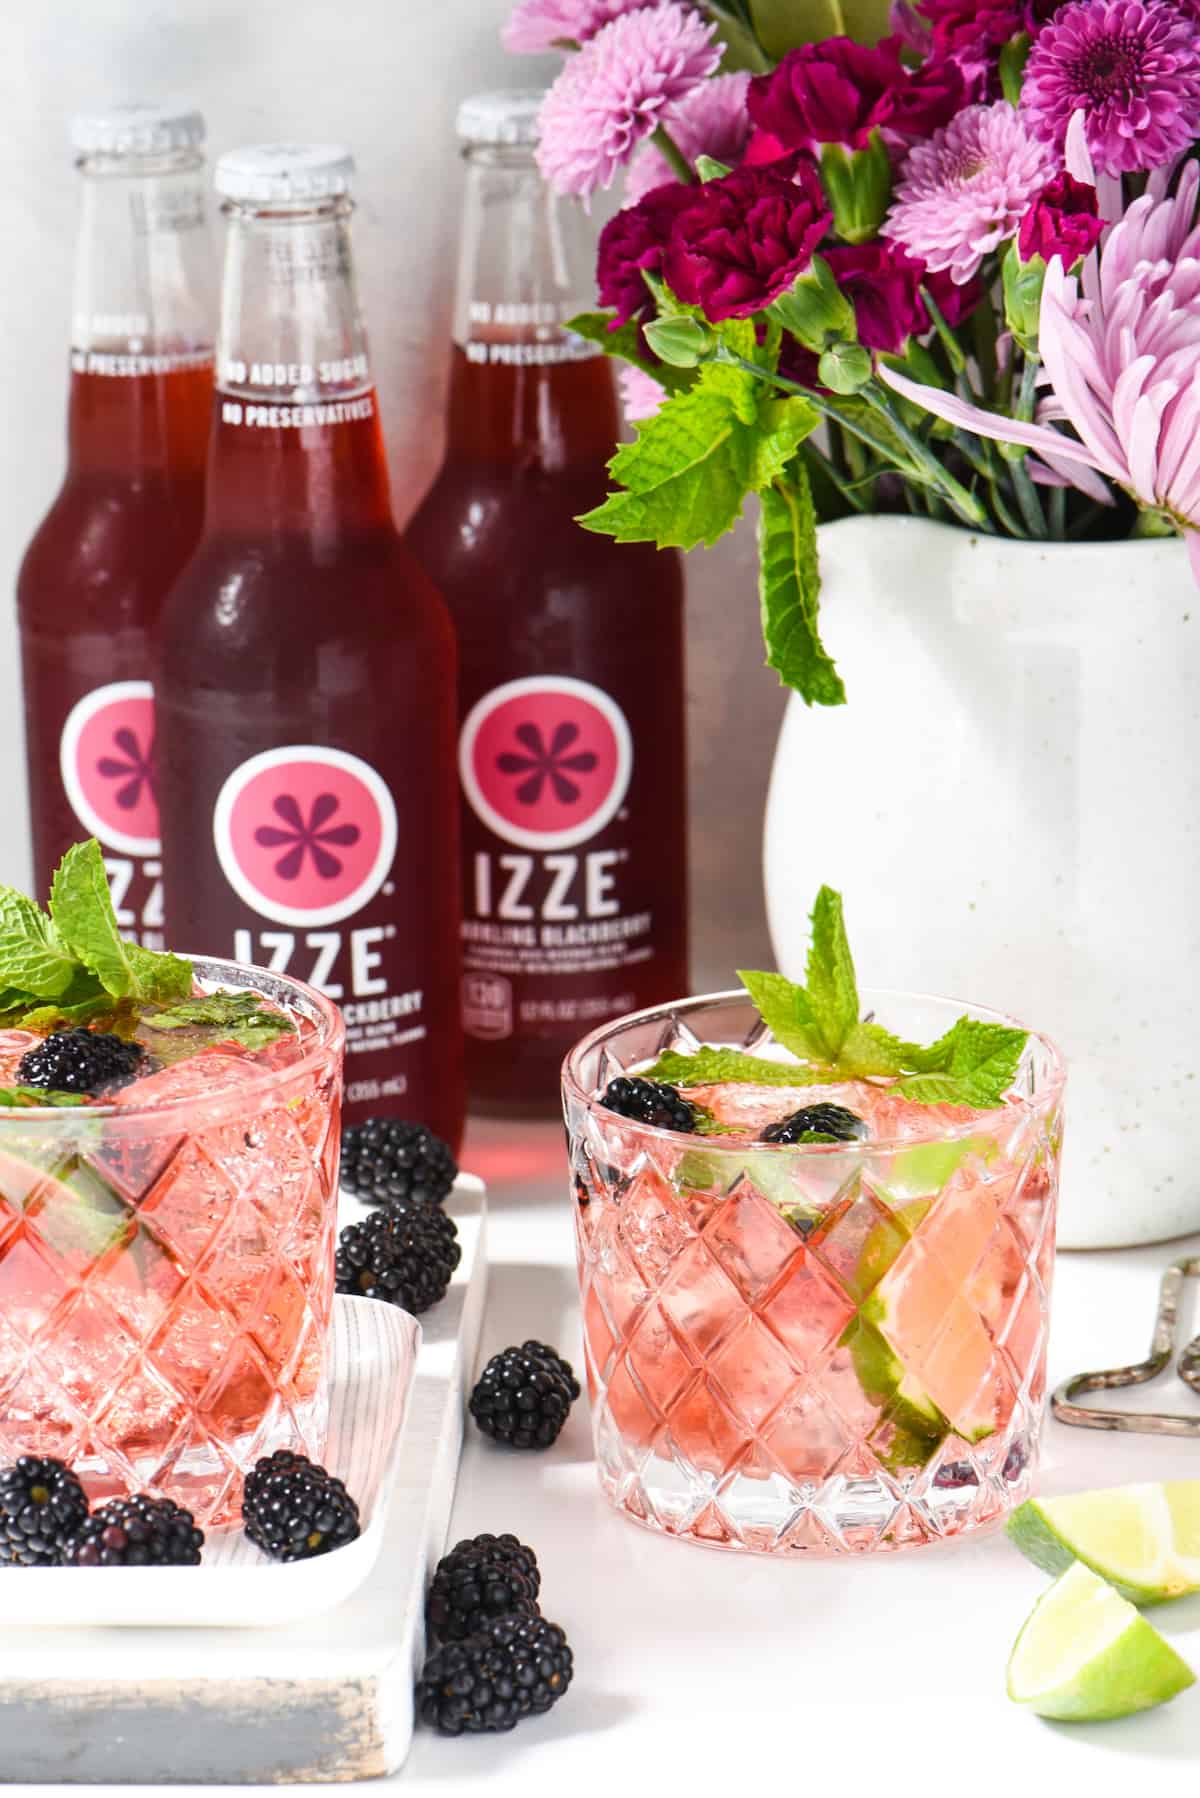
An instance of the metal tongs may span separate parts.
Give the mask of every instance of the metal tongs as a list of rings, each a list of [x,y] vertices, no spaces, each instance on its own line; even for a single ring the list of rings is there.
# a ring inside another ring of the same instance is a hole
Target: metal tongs
[[[1200,1417],[1168,1413],[1132,1413],[1075,1403],[1082,1394],[1147,1383],[1164,1371],[1174,1354],[1180,1297],[1186,1278],[1200,1278],[1200,1255],[1178,1259],[1163,1274],[1151,1348],[1146,1359],[1134,1365],[1073,1376],[1057,1388],[1052,1397],[1052,1414],[1061,1423],[1094,1429],[1180,1436],[1200,1435]],[[1181,1379],[1200,1397],[1200,1334],[1188,1343],[1178,1358],[1177,1371]]]

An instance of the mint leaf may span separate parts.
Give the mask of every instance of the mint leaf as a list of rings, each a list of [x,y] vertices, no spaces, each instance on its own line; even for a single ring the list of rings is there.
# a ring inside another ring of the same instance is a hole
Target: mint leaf
[[[797,691],[807,704],[838,705],[845,703],[845,687],[820,639],[818,620],[819,575],[816,536],[816,520],[808,477],[801,464],[794,463],[785,477],[762,490],[759,528],[761,620],[768,666],[777,672],[783,685]]]
[[[807,992],[780,973],[768,971],[738,970],[738,975],[761,1017],[779,1043],[803,1061],[820,1055],[820,1041],[815,1031],[812,1007]]]
[[[31,996],[49,999],[59,996],[69,985],[77,967],[76,959],[61,940],[52,922],[33,901],[11,887],[0,888],[0,985]]]
[[[917,1072],[900,1081],[894,1090],[917,1103],[962,1105],[985,1111],[999,1105],[1012,1086],[1027,1040],[1026,1031],[963,1016],[923,1058],[929,1060],[935,1053],[944,1064],[941,1071]]]
[[[626,541],[653,541],[660,547],[691,548],[715,543],[740,516],[746,493],[767,485],[779,475],[819,417],[803,398],[781,402],[763,398],[760,382],[737,368],[712,363],[704,365],[694,386],[670,398],[653,418],[638,423],[636,441],[619,447],[608,467],[623,491],[617,491],[579,521],[587,528]]]
[[[50,901],[51,916],[62,939],[111,996],[121,999],[133,993],[136,982],[127,944],[120,938],[99,844],[93,839],[71,846],[53,876]]]
[[[890,1077],[900,1073],[906,1065],[905,1052],[908,1046],[874,1021],[856,1023],[848,1033],[839,1053],[838,1066],[848,1078]]]
[[[295,1032],[294,1022],[281,1012],[263,1009],[262,995],[249,992],[221,992],[187,1000],[167,1010],[143,1016],[143,1028],[152,1032],[188,1031],[187,1053],[194,1053],[197,1040],[202,1038],[209,1042],[234,1042],[249,1049],[264,1047],[281,1037]]]
[[[135,978],[134,997],[144,1002],[160,1002],[174,999],[191,992],[193,983],[193,970],[191,962],[169,953],[152,951],[138,945],[128,944],[129,962]]]
[[[664,1052],[651,1068],[642,1071],[642,1077],[679,1086],[694,1086],[733,1082],[786,1086],[805,1086],[839,1080],[842,1076],[831,1069],[818,1069],[756,1057],[734,1049],[705,1046],[691,1056],[672,1051]]]
[[[815,1030],[829,1061],[836,1062],[851,1031],[859,1023],[859,1003],[854,967],[845,929],[841,896],[827,886],[822,886],[818,893],[811,918],[812,930],[807,966],[807,991]]]
[[[568,321],[565,329],[600,347],[606,355],[628,362],[651,376],[670,393],[686,391],[695,381],[695,370],[665,366],[647,352],[638,326],[631,322],[612,328],[613,313],[591,312],[580,314]]]
[[[84,1106],[88,1104],[88,1097],[70,1092],[19,1085],[11,1088],[0,1088],[0,1108],[54,1107],[59,1108]]]
[[[94,839],[70,847],[53,877],[50,900],[51,917],[60,938],[114,999],[161,999],[182,996],[191,989],[191,965],[177,957],[158,954],[122,940],[118,929],[100,847]]]
[[[121,1011],[122,1007],[85,968],[78,967],[70,986],[57,1000],[43,1002],[25,995],[8,1011],[2,1015],[5,1027],[17,1026],[44,1033],[88,1023],[102,1017],[107,1018]]]

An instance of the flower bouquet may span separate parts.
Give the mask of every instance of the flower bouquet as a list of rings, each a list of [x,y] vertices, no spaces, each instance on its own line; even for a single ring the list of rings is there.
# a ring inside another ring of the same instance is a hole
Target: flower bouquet
[[[712,543],[734,525],[750,492],[758,494],[762,614],[768,664],[809,703],[841,704],[844,685],[819,636],[816,519],[903,509],[987,533],[1046,540],[1183,533],[1200,572],[1200,162],[1200,0],[896,0],[889,36],[870,46],[841,35],[786,47],[809,9],[750,0],[521,0],[505,29],[510,50],[569,52],[541,110],[539,166],[556,190],[585,200],[624,174],[627,201],[599,238],[599,311],[574,320],[574,329],[624,361],[622,389],[638,435],[612,458],[613,493],[581,522],[594,531],[686,549]]]

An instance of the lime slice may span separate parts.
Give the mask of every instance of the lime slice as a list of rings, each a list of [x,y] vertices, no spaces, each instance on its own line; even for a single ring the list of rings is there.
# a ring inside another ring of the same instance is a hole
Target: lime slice
[[[1125,1598],[1138,1605],[1151,1605],[1200,1590],[1200,1480],[1157,1484],[1138,1484],[1025,1502],[1013,1513],[1006,1527],[1011,1539],[1031,1561],[1049,1572],[1060,1573],[1076,1559],[1100,1574]]]
[[[1007,1690],[1012,1701],[1028,1705],[1041,1716],[1069,1721],[1104,1721],[1152,1708],[1173,1697],[1196,1681],[1193,1672],[1140,1613],[1092,1570],[1077,1560],[1061,1575],[1037,1603],[1018,1636],[1008,1663]]]

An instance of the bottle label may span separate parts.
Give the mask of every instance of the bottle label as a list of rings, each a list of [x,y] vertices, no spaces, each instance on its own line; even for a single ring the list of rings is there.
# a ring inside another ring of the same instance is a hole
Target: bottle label
[[[632,735],[625,714],[611,696],[593,684],[566,677],[538,676],[515,680],[493,689],[472,708],[461,729],[459,753],[460,776],[469,806],[486,831],[489,848],[468,853],[464,940],[463,1018],[467,1033],[485,1040],[503,1039],[520,1028],[571,1030],[632,1005],[623,973],[652,954],[653,915],[649,910],[627,909],[621,893],[630,850],[620,839],[634,763]],[[584,976],[587,990],[572,991],[570,982]],[[545,977],[567,981],[553,992]]]
[[[373,767],[350,753],[317,745],[293,745],[260,752],[242,763],[224,780],[213,811],[213,839],[222,872],[237,896],[260,917],[288,929],[236,929],[235,958],[307,981],[341,1004],[347,1028],[347,1053],[365,1055],[420,1042],[426,1036],[425,994],[417,979],[404,979],[392,903],[373,905],[378,895],[389,901],[395,890],[388,878],[397,849],[397,813],[389,787]],[[369,1069],[351,1078],[346,1092],[351,1101],[402,1096],[408,1083],[403,1072],[373,1075]]]
[[[154,770],[155,725],[152,686],[147,680],[110,683],[83,695],[69,711],[60,740],[60,771],[64,789],[83,831],[97,838],[102,845],[119,929],[129,938],[153,949],[164,948],[158,805]]]

